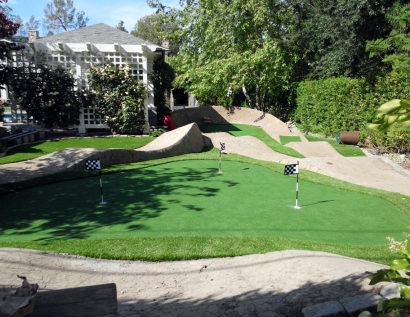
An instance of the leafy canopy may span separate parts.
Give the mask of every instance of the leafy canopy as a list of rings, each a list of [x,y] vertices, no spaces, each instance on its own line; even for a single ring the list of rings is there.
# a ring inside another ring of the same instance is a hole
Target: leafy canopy
[[[246,97],[249,106],[262,110],[267,108],[265,102],[267,97],[278,93],[288,86],[290,75],[295,59],[286,46],[282,34],[290,13],[282,5],[282,1],[256,0],[239,0],[223,1],[206,0],[198,2],[188,1],[182,10],[167,9],[159,4],[155,5],[172,22],[179,26],[167,32],[168,38],[175,43],[181,43],[178,55],[171,58],[170,63],[178,74],[174,84],[177,88],[184,88],[192,93],[201,101],[205,103],[227,103],[226,95],[228,87],[232,86],[234,93],[243,93]]]
[[[397,2],[387,15],[388,20],[393,28],[387,37],[374,40],[367,43],[366,50],[370,53],[370,57],[378,57],[383,58],[383,62],[390,65],[393,71],[400,73],[410,73],[410,4],[401,5]]]
[[[53,126],[64,127],[74,124],[78,124],[78,118],[80,111],[80,105],[74,89],[75,81],[72,75],[60,67],[55,68],[51,68],[45,65],[40,64],[27,67],[17,67],[13,69],[13,75],[9,83],[15,94],[16,99],[29,116],[47,128],[52,128]]]
[[[52,32],[59,33],[62,31],[66,31],[78,28],[85,27],[88,22],[88,18],[85,15],[84,11],[80,11],[76,13],[73,0],[54,0],[47,4],[44,11],[45,16],[43,20],[45,28]]]
[[[365,51],[366,41],[383,37],[388,34],[390,27],[385,17],[386,9],[393,5],[394,0],[285,0],[286,4],[293,13],[290,17],[291,27],[287,29],[287,36],[290,42],[300,57],[298,68],[298,73],[294,75],[300,80],[307,77],[317,79],[329,78],[334,76],[359,77],[376,72],[380,66],[380,59],[370,59]]]

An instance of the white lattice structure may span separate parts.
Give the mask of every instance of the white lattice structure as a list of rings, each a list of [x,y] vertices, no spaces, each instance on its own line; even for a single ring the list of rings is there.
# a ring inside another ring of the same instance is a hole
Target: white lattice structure
[[[86,73],[92,65],[97,63],[123,66],[127,65],[135,76],[145,84],[148,90],[148,97],[145,103],[145,115],[148,122],[148,109],[154,109],[154,96],[153,87],[149,77],[155,59],[160,55],[164,54],[168,49],[156,45],[133,36],[125,32],[101,23],[98,24],[43,38],[35,39],[35,34],[28,34],[32,43],[26,46],[26,50],[15,52],[14,59],[16,65],[22,66],[31,61],[36,62],[42,62],[52,66],[60,66],[73,73],[77,83],[77,90],[87,86]],[[78,133],[85,133],[87,129],[106,128],[98,114],[96,114],[95,109],[82,109],[79,120]]]

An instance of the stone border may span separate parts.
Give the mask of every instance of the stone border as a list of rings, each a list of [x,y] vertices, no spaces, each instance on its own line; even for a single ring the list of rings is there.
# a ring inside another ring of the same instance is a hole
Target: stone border
[[[367,294],[344,298],[343,298],[338,301],[331,301],[306,307],[302,309],[302,313],[303,317],[350,317],[357,316],[364,311],[368,311],[371,313],[376,313],[379,301],[383,298],[391,299],[400,297],[397,284],[393,283],[380,288],[380,295],[371,293]]]

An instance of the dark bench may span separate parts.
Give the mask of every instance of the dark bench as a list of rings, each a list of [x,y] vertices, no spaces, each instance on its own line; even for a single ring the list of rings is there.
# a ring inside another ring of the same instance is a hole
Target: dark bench
[[[117,317],[117,292],[115,283],[108,283],[110,284],[105,284],[63,289],[59,290],[39,291],[34,300],[34,310],[32,316],[35,317],[77,317],[96,316],[101,317]]]

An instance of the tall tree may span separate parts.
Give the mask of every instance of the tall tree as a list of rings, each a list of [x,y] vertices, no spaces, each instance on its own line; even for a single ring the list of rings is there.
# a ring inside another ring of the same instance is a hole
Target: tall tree
[[[384,63],[390,65],[392,70],[396,72],[408,74],[410,73],[410,4],[401,5],[400,3],[396,3],[391,9],[387,15],[387,18],[392,27],[392,30],[386,38],[381,38],[367,43],[366,50],[370,53],[370,57],[378,57],[382,59]]]
[[[29,20],[29,21],[24,24],[25,27],[27,31],[32,30],[38,30],[38,29],[40,25],[40,21],[38,20],[36,20],[34,15],[32,15]]]
[[[366,75],[378,70],[381,65],[381,59],[370,59],[365,51],[366,41],[386,36],[390,29],[385,16],[386,10],[392,6],[395,0],[286,0],[285,2],[293,12],[291,23],[287,36],[300,56],[299,62],[300,70],[299,77],[324,78],[335,76],[344,76],[353,77]]]
[[[167,37],[167,33],[171,30],[176,31],[177,25],[165,17],[164,14],[158,13],[153,13],[155,14],[147,15],[139,19],[135,25],[134,30],[130,33],[135,36],[161,46],[168,45],[168,47],[171,51],[173,55],[177,55],[179,44],[172,41]]]
[[[54,0],[47,4],[44,10],[45,16],[43,20],[45,28],[50,31],[54,33],[58,33],[62,31],[66,31],[86,26],[88,19],[85,15],[84,11],[76,12],[73,0]]]
[[[7,41],[0,41],[0,58],[3,62],[0,65],[0,89],[4,89],[4,85],[8,84],[11,76],[10,75],[12,72],[12,67],[5,62],[9,57],[9,53],[11,49],[18,49],[19,47],[14,44]],[[18,31],[19,25],[12,20],[8,17],[11,11],[10,7],[0,5],[0,39],[9,39],[13,37],[16,33]],[[0,119],[2,119],[4,108],[0,106]],[[0,0],[0,4],[7,3],[7,0]]]
[[[25,27],[23,19],[19,16],[15,16],[13,20],[14,20],[15,23],[19,25],[19,28],[17,32],[16,31],[16,35],[22,36],[26,36],[27,35],[27,31]]]
[[[11,13],[12,9],[7,6],[0,5],[0,39],[9,39],[16,34],[17,30],[18,32],[19,25],[13,21],[13,16],[11,16]],[[6,3],[9,1],[7,0],[0,0],[0,3]]]
[[[236,93],[243,93],[249,106],[261,110],[266,110],[269,106],[268,97],[279,93],[289,85],[289,78],[294,62],[294,58],[283,39],[283,31],[290,13],[282,6],[282,0],[237,0],[223,1],[205,0],[198,2],[189,1],[183,10],[179,11],[171,10],[163,12],[171,22],[178,23],[178,28],[171,30],[167,34],[172,41],[182,44],[178,55],[169,60],[178,75],[174,83],[179,87],[183,87],[194,94],[199,100],[212,103],[216,102],[221,103],[226,102],[226,92],[230,85]]]
[[[124,23],[125,22],[121,20],[117,25],[116,28],[120,30],[128,33],[128,32],[125,28]]]
[[[18,67],[13,70],[14,75],[10,81],[11,86],[19,103],[27,113],[30,118],[31,116],[45,127],[50,128],[54,126],[62,127],[66,127],[72,124],[78,124],[78,118],[80,111],[80,104],[74,89],[75,85],[75,80],[71,74],[60,67],[52,68],[41,64],[39,65],[32,65],[24,68]]]

